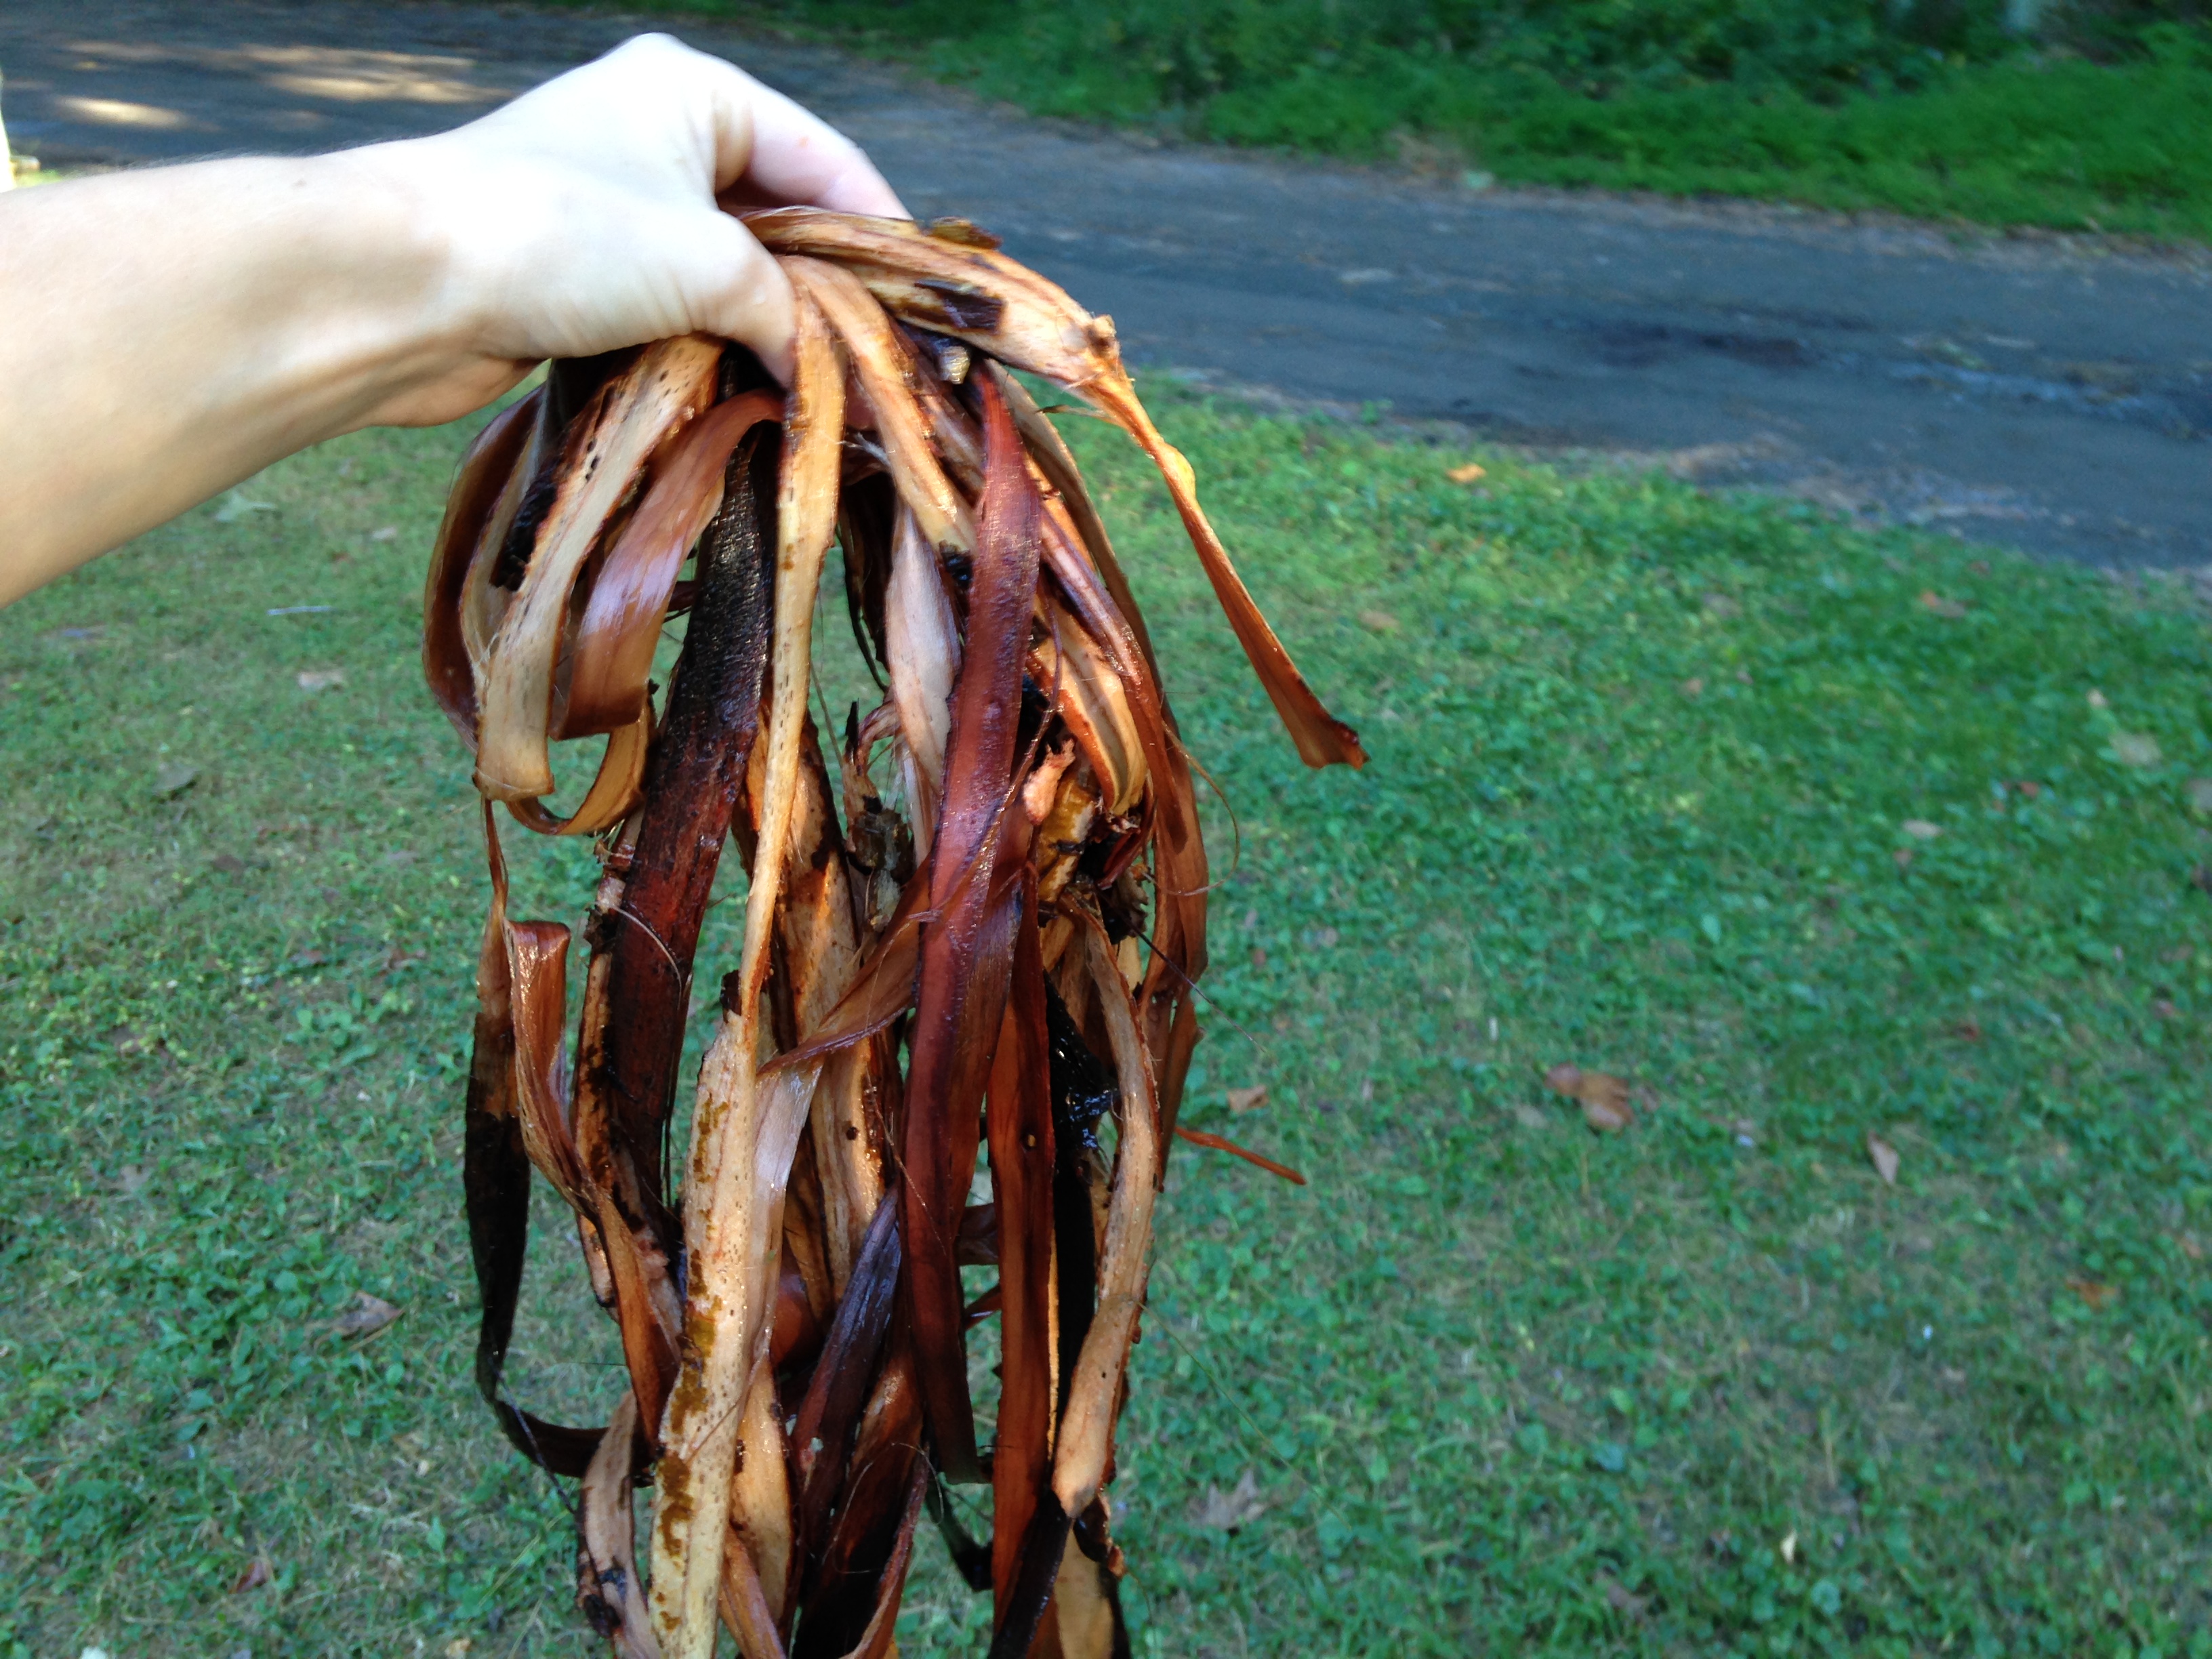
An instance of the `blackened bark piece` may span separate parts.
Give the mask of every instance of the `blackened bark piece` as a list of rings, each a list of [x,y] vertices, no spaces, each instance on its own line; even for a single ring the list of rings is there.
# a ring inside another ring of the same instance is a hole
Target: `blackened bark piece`
[[[879,472],[847,485],[841,496],[839,532],[849,620],[856,645],[879,688],[884,683],[880,667],[888,664],[885,599],[890,568],[892,535],[897,501],[895,486],[890,475]]]
[[[580,359],[555,361],[548,364],[546,380],[537,411],[538,439],[536,452],[542,459],[538,474],[530,483],[489,578],[493,586],[511,590],[520,587],[534,549],[538,532],[557,492],[562,436],[572,419],[603,386],[636,359],[640,349],[633,347]]]
[[[989,1659],[1027,1659],[1041,1622],[1053,1595],[1070,1531],[1070,1520],[1058,1503],[1048,1498],[1036,1510],[1019,1541],[1016,1567],[989,1653]]]
[[[1072,1381],[1071,1358],[1080,1352],[1095,1313],[1097,1239],[1094,1189],[1103,1182],[1103,1165],[1097,1130],[1100,1120],[1116,1105],[1119,1091],[1112,1069],[1091,1048],[1056,989],[1048,982],[1045,988],[1055,1134],[1055,1154],[1053,1193],[1058,1297],[1055,1313],[1062,1365],[1055,1410],[1064,1412]]]
[[[717,866],[757,727],[772,616],[775,443],[763,433],[743,445],[731,460],[723,506],[700,540],[699,595],[647,767],[646,795],[617,908],[596,913],[586,931],[606,992],[589,1003],[580,1042],[576,1118],[578,1150],[593,1184],[607,1196],[600,1227],[616,1250],[626,1234],[647,1280],[666,1294],[666,1307],[621,1310],[642,1425],[655,1435],[675,1365],[675,1296],[667,1279],[680,1250],[680,1227],[666,1200],[662,1139],[673,1104],[696,945]]]

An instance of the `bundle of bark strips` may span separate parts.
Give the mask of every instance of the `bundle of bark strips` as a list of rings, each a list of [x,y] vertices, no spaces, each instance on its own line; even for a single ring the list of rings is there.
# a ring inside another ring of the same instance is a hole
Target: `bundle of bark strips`
[[[796,290],[796,371],[786,394],[744,349],[699,337],[552,368],[544,386],[490,423],[462,463],[428,578],[423,659],[430,687],[474,754],[492,884],[467,1103],[465,1183],[483,1311],[477,1382],[517,1448],[553,1472],[580,1478],[580,1604],[618,1655],[708,1659],[725,1624],[749,1659],[886,1653],[920,1515],[935,1515],[970,1583],[994,1594],[996,1655],[1125,1651],[1105,1491],[1146,1285],[1152,1210],[1194,1043],[1208,880],[1191,777],[1145,627],[1069,449],[1009,368],[1054,382],[1127,431],[1157,463],[1233,629],[1307,763],[1361,764],[1356,736],[1322,709],[1257,610],[1197,504],[1188,465],[1153,428],[1120,363],[1113,331],[963,222],[914,224],[791,209],[749,218]],[[500,1381],[520,1285],[533,1170],[571,1206],[595,1293],[617,1324],[630,1386],[602,1429],[548,1423],[513,1404]],[[495,803],[540,834],[596,836],[604,874],[582,932],[588,951],[574,1061],[566,1053],[569,929],[510,917]],[[699,1078],[679,1206],[665,1156],[704,912],[726,836],[733,835],[749,875],[742,947]],[[817,591],[836,542],[854,630],[884,695],[825,750],[809,712]],[[966,1334],[999,1321],[995,1431],[980,1445]],[[555,742],[604,737],[597,771],[571,811],[553,808]],[[989,1484],[993,1533],[976,1544],[945,1498],[943,1482]],[[649,1573],[634,1561],[633,1491],[651,1485]],[[689,613],[665,693],[650,678],[665,628]],[[968,1301],[962,1267],[995,1266],[997,1286]],[[990,1202],[970,1201],[987,1152]]]

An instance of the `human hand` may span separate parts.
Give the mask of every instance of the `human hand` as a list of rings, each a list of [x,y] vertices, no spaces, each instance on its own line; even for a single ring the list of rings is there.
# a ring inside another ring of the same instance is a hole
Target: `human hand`
[[[305,447],[368,424],[440,424],[482,408],[549,357],[581,356],[697,331],[744,343],[778,375],[788,374],[793,298],[781,270],[724,207],[779,202],[901,216],[898,199],[848,139],[730,65],[659,36],[644,36],[452,133],[308,158],[240,158],[111,173],[0,197],[0,595],[1,604]]]
[[[905,217],[900,201],[857,146],[792,100],[727,64],[661,35],[643,35],[470,125],[435,137],[352,153],[404,191],[446,252],[447,333],[463,360],[410,387],[371,418],[393,423],[436,423],[482,405],[547,358],[580,356],[696,331],[744,343],[781,379],[788,374],[793,325],[791,289],[779,268],[726,207],[792,204]]]

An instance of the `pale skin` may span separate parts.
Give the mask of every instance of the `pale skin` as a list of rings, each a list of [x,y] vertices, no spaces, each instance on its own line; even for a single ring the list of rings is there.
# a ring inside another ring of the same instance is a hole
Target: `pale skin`
[[[745,343],[779,376],[789,367],[793,295],[780,270],[725,207],[772,203],[905,216],[898,199],[858,147],[795,104],[724,63],[659,36],[643,36],[469,125],[440,136],[306,159],[240,159],[108,175],[0,195],[0,604],[7,603],[301,449],[363,426],[441,424],[485,406],[549,358],[580,356],[698,331]]]

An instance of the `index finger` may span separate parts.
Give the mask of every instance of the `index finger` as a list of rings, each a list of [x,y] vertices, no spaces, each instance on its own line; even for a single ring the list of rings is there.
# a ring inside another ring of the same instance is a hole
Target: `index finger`
[[[805,205],[846,212],[902,218],[910,214],[858,144],[792,99],[737,70],[750,84],[752,140],[743,172],[736,181],[722,181],[725,191],[761,199],[758,204]]]

